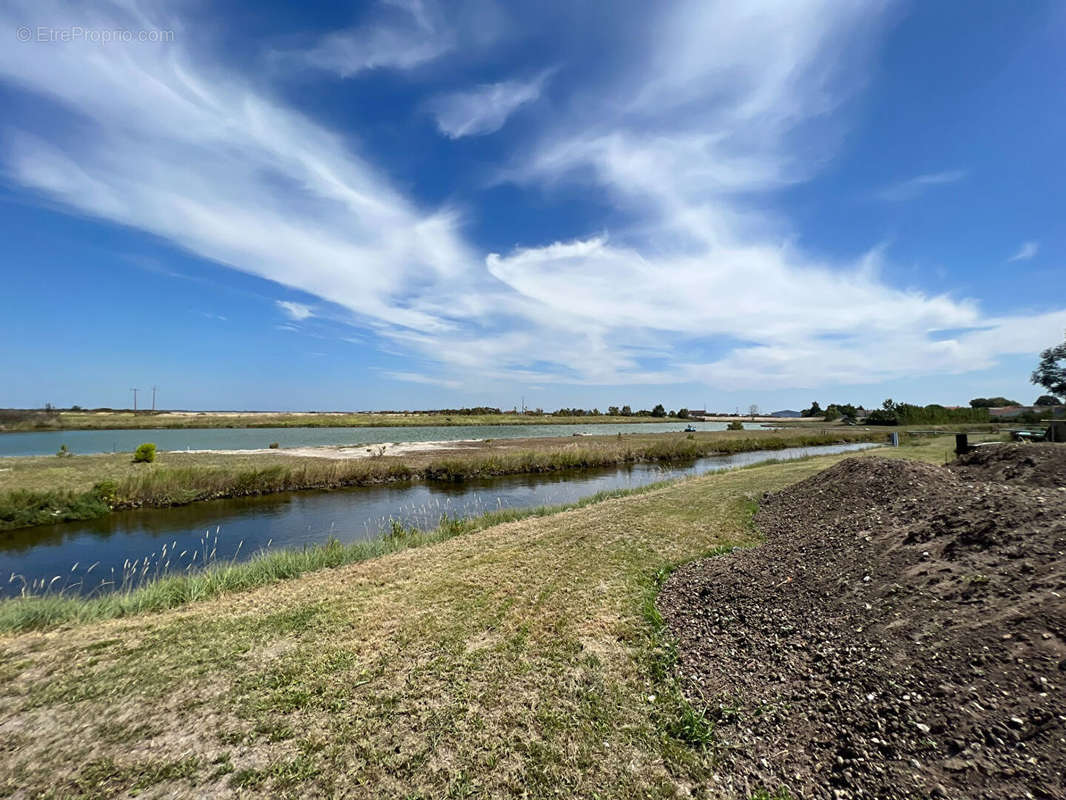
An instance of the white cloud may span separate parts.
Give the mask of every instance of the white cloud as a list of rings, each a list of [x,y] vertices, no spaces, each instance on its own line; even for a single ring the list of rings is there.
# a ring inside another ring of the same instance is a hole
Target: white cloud
[[[549,72],[544,72],[529,81],[512,80],[482,85],[470,90],[455,92],[435,97],[426,107],[435,115],[439,130],[450,138],[457,139],[465,136],[489,134],[500,129],[518,108],[539,98],[544,84],[549,76]]]
[[[289,318],[296,321],[302,321],[315,315],[310,306],[295,302],[278,300],[276,303]]]
[[[75,47],[0,48],[0,79],[66,110],[61,124],[5,119],[7,176],[72,210],[150,232],[205,258],[336,304],[395,351],[441,365],[432,376],[400,371],[391,377],[461,387],[470,376],[540,385],[702,382],[721,387],[775,387],[867,382],[986,368],[1002,354],[1033,352],[1060,336],[1066,311],[986,317],[974,301],[895,288],[879,277],[880,248],[842,263],[820,260],[789,243],[795,237],[786,222],[767,212],[767,193],[810,177],[831,154],[839,107],[862,85],[866,57],[875,52],[885,7],[835,3],[759,5],[695,1],[659,5],[639,30],[596,42],[610,78],[576,76],[561,111],[530,133],[536,145],[514,156],[529,162],[510,174],[528,182],[584,181],[635,222],[606,236],[598,227],[570,242],[535,241],[507,253],[485,255],[464,239],[457,213],[447,208],[423,208],[406,197],[351,143],[264,94],[254,82],[183,50],[181,34],[169,45],[137,43],[88,51]],[[181,27],[151,5],[130,13],[127,3],[95,6],[82,24],[99,27]],[[0,10],[0,36],[14,42],[15,29],[31,11],[36,25],[66,25],[66,5],[27,2],[24,13]],[[470,134],[507,119],[503,101],[449,117],[448,130]],[[339,71],[408,63],[384,47],[333,67]],[[431,29],[444,40],[463,34],[408,5],[411,30]],[[280,301],[290,319],[313,313],[311,306]]]
[[[919,175],[909,179],[898,182],[884,188],[877,193],[877,198],[891,202],[901,202],[915,198],[930,188],[955,183],[965,179],[968,173],[964,170],[948,170],[939,172]]]
[[[404,3],[391,3],[395,8],[386,11],[382,18],[361,27],[333,33],[325,37],[313,48],[304,54],[307,64],[313,67],[334,72],[343,77],[349,77],[362,71],[378,68],[410,69],[438,58],[455,48],[455,40],[420,0]]]
[[[501,14],[490,0],[467,0],[441,9],[434,0],[383,0],[368,21],[359,26],[327,34],[309,50],[287,55],[289,60],[348,78],[368,70],[379,69],[411,70],[457,52],[474,50],[496,39],[505,27]]]
[[[1039,250],[1039,243],[1036,241],[1027,241],[1022,243],[1018,251],[1008,259],[1008,262],[1013,262],[1025,260],[1029,260],[1036,256]]]
[[[446,327],[446,322],[398,302],[415,287],[428,291],[456,276],[476,259],[456,230],[457,217],[448,210],[422,211],[398,193],[368,161],[353,153],[339,137],[255,91],[238,77],[192,59],[179,47],[184,36],[175,36],[175,44],[135,43],[93,49],[89,59],[81,47],[0,48],[0,78],[52,101],[70,113],[63,123],[9,131],[5,161],[10,177],[81,212],[150,231],[210,260],[334,301],[363,319],[432,330]],[[144,8],[135,20],[118,5],[101,7],[84,23],[103,29],[144,26]],[[64,5],[32,4],[32,14],[41,25],[61,27],[68,13]],[[11,11],[0,17],[3,35],[12,35],[23,16]],[[180,28],[178,21],[157,21],[158,28]]]
[[[401,371],[387,371],[383,374],[393,379],[402,381],[427,385],[435,385],[451,389],[457,389],[462,387],[462,382],[457,380],[437,377],[420,373]]]

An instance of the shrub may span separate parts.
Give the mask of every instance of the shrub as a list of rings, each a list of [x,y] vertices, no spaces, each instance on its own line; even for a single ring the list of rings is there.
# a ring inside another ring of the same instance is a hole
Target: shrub
[[[69,457],[73,455],[66,444],[62,444],[58,452],[56,453],[57,457],[63,458],[64,457]]]
[[[118,497],[118,486],[114,481],[108,480],[95,483],[91,491],[97,498],[109,506],[113,506],[117,503]]]
[[[154,461],[156,456],[156,445],[153,443],[143,443],[138,447],[134,453],[133,458],[133,463],[149,463]]]
[[[279,449],[280,446],[278,442],[273,442],[269,444],[269,449]]]
[[[743,423],[738,420],[733,420],[727,425],[727,430],[736,431],[744,430]]]

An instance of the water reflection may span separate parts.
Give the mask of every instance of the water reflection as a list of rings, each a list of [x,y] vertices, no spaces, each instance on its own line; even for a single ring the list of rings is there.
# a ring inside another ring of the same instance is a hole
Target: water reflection
[[[392,519],[423,528],[435,527],[443,513],[453,517],[467,517],[502,508],[524,508],[573,502],[601,491],[634,488],[663,480],[771,460],[858,449],[874,445],[852,444],[702,458],[688,464],[667,466],[640,464],[600,470],[499,477],[456,482],[397,483],[384,486],[292,493],[211,501],[165,509],[145,509],[117,512],[97,520],[37,527],[0,534],[0,595],[19,592],[22,580],[6,581],[13,572],[29,583],[61,577],[57,586],[69,585],[72,591],[89,591],[99,585],[99,576],[121,571],[129,562],[161,561],[164,545],[172,559],[204,549],[204,539],[217,536],[217,557],[243,559],[267,547],[297,547],[321,543],[333,536],[347,543],[377,537]],[[88,581],[83,571],[95,565]]]

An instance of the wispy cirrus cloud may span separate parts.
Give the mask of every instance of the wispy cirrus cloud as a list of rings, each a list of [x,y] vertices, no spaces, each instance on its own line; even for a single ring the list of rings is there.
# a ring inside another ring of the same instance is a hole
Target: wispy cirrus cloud
[[[454,92],[435,97],[427,103],[427,109],[434,115],[439,131],[453,140],[466,136],[490,134],[502,128],[510,116],[522,106],[537,100],[552,71],[544,71],[529,80],[512,80],[480,85],[472,89]]]
[[[308,50],[287,54],[287,59],[348,78],[368,70],[381,69],[410,70],[437,60],[459,49],[474,49],[496,38],[503,26],[503,17],[489,0],[468,0],[441,8],[435,0],[382,0],[364,24],[328,34]]]
[[[939,172],[922,174],[890,185],[878,191],[875,196],[881,200],[891,202],[903,202],[917,197],[929,190],[936,187],[956,183],[965,179],[969,173],[965,170],[947,170]]]
[[[302,321],[314,316],[314,310],[308,305],[296,302],[277,300],[276,304],[289,318],[295,321]]]
[[[410,69],[438,58],[456,47],[455,39],[439,18],[420,0],[383,4],[377,18],[362,26],[329,34],[302,55],[309,66],[337,73],[342,77],[349,77],[365,70],[380,68]]]
[[[404,382],[439,386],[451,389],[457,389],[462,386],[462,382],[458,380],[438,377],[422,373],[406,371],[387,371],[383,373],[390,378]]]
[[[1066,312],[987,316],[975,301],[900,289],[885,282],[870,264],[888,255],[874,251],[836,262],[816,257],[792,244],[792,230],[759,203],[781,188],[810,178],[832,154],[820,133],[856,91],[883,29],[887,4],[762,5],[696,1],[656,5],[635,29],[595,24],[597,57],[612,68],[588,76],[576,70],[559,112],[527,132],[507,174],[530,185],[578,182],[599,200],[625,211],[633,224],[605,235],[601,225],[578,237],[545,236],[505,252],[489,253],[468,238],[458,213],[447,207],[426,208],[406,195],[350,137],[323,126],[264,92],[259,82],[175,41],[96,49],[91,60],[76,48],[0,49],[0,81],[63,109],[62,125],[5,117],[4,167],[12,180],[77,212],[148,231],[206,259],[312,295],[348,311],[350,321],[396,352],[439,366],[426,372],[392,372],[392,378],[460,388],[468,377],[533,383],[621,384],[699,382],[724,388],[806,386],[982,369],[1003,354],[1033,352],[1060,335]],[[319,65],[342,75],[448,57],[443,44],[467,36],[462,25],[414,4],[390,11],[403,17],[399,30],[436,41],[437,47],[404,53],[404,43],[372,26]],[[502,126],[524,95],[517,90],[458,109],[441,128],[464,136]],[[165,5],[124,3],[96,4],[86,21],[110,30],[161,17],[158,27],[182,28]],[[65,23],[66,5],[27,1],[22,11],[0,10],[0,35],[14,41],[16,27],[30,14],[41,25]],[[903,195],[963,178],[950,172],[911,178]],[[314,313],[310,305],[279,301],[291,323]],[[869,357],[870,340],[879,342],[878,358]]]
[[[1029,260],[1035,257],[1039,250],[1039,242],[1031,240],[1022,243],[1017,252],[1007,259],[1007,263],[1020,261]]]
[[[4,161],[10,178],[78,211],[151,232],[205,258],[336,302],[359,318],[433,330],[443,326],[442,320],[396,302],[415,286],[428,288],[459,273],[475,258],[457,231],[457,216],[446,209],[422,211],[397,191],[368,160],[352,152],[339,136],[255,90],[248,82],[212,63],[196,60],[180,47],[180,35],[173,44],[141,43],[98,49],[91,60],[77,47],[41,48],[33,53],[0,47],[0,79],[54,103],[68,115],[57,124],[8,126]],[[104,30],[143,26],[154,15],[162,27],[181,29],[180,20],[169,20],[163,7],[98,4],[84,22]],[[30,10],[39,24],[63,27],[70,13],[65,5],[42,2],[0,13],[0,29],[11,36]],[[80,136],[68,139],[63,131],[76,126]]]

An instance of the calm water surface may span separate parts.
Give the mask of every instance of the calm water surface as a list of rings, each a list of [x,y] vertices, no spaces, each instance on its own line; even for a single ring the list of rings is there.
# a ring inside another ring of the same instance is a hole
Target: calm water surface
[[[322,543],[332,536],[344,542],[377,539],[391,518],[424,528],[434,528],[443,513],[459,518],[501,508],[524,508],[572,502],[604,490],[634,488],[665,479],[693,475],[765,461],[855,450],[876,445],[853,444],[746,453],[704,458],[683,466],[634,465],[621,468],[530,476],[514,476],[458,483],[413,483],[318,492],[304,492],[204,502],[170,509],[146,509],[113,513],[99,520],[38,527],[0,533],[0,596],[19,593],[23,582],[50,581],[53,590],[86,593],[99,589],[101,582],[123,572],[123,562],[147,558],[158,565],[164,543],[171,555],[186,551],[182,567],[198,552],[217,546],[217,558],[242,560],[265,548],[285,548]]]
[[[160,450],[234,450],[263,449],[277,441],[281,448],[315,446],[377,444],[392,442],[444,441],[568,436],[575,434],[613,435],[617,433],[665,433],[685,430],[686,420],[656,423],[560,425],[556,424],[531,425],[407,426],[369,428],[236,428],[148,430],[103,430],[0,433],[0,456],[54,455],[64,443],[73,453],[86,454],[133,450],[143,442],[154,442]],[[726,422],[697,422],[692,425],[701,431],[726,430]],[[762,423],[745,423],[746,429],[760,429]]]

